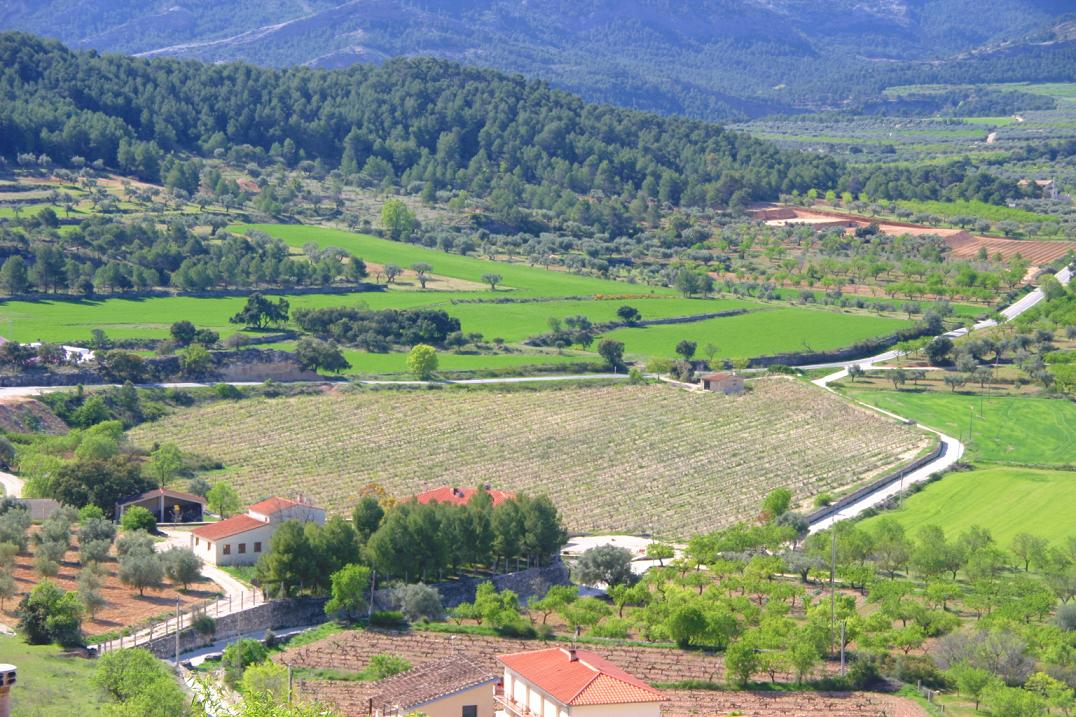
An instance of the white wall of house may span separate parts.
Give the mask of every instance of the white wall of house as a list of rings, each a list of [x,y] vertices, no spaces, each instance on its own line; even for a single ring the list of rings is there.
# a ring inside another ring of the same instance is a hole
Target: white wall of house
[[[221,566],[240,565],[253,565],[269,548],[269,541],[280,524],[266,524],[243,532],[216,540],[210,540],[191,535],[191,549],[204,561],[210,564]]]

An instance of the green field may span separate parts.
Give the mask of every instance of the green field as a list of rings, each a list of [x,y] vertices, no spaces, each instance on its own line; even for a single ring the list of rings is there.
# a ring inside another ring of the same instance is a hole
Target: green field
[[[14,664],[17,668],[17,683],[11,692],[12,714],[21,717],[93,717],[104,714],[105,698],[90,682],[94,669],[94,662],[86,659],[62,656],[60,649],[54,646],[28,646],[20,638],[0,637],[0,663]]]
[[[972,525],[988,527],[1001,548],[1007,549],[1013,536],[1020,532],[1030,532],[1059,545],[1067,538],[1076,534],[1072,511],[1076,501],[1076,472],[996,466],[986,466],[981,469],[967,472],[949,473],[943,480],[932,483],[906,500],[902,508],[883,514],[898,520],[912,536],[920,527],[933,524],[943,527],[951,539]],[[875,517],[862,522],[868,529],[881,518]]]
[[[676,295],[672,289],[632,286],[624,283],[529,266],[523,263],[495,262],[475,257],[451,254],[417,245],[391,241],[368,235],[321,227],[302,225],[256,224],[229,226],[230,231],[241,233],[249,228],[259,230],[281,239],[294,248],[313,242],[323,248],[338,247],[358,255],[366,261],[379,264],[393,263],[405,268],[417,262],[426,262],[432,266],[434,274],[483,284],[482,276],[488,272],[502,275],[504,291],[498,292],[515,296],[583,296],[599,294],[650,293]]]
[[[741,358],[795,351],[817,351],[849,346],[867,338],[889,334],[908,326],[913,322],[870,315],[809,308],[790,307],[772,309],[737,316],[713,319],[693,323],[617,329],[607,336],[625,342],[627,353],[640,356],[672,356],[677,342],[686,339],[696,342],[700,353],[708,342],[718,347],[717,357]]]
[[[914,212],[932,214],[943,217],[949,217],[968,216],[993,221],[1037,222],[1052,221],[1057,218],[1048,215],[1040,214],[1017,208],[988,204],[984,202],[963,200],[947,202],[937,201],[922,201],[902,200],[897,202],[898,205]]]
[[[992,462],[1031,465],[1076,465],[1076,403],[1067,400],[1025,397],[979,397],[974,395],[883,391],[853,391],[848,391],[854,397],[964,440],[968,446],[968,458]],[[967,439],[970,430],[972,439]]]

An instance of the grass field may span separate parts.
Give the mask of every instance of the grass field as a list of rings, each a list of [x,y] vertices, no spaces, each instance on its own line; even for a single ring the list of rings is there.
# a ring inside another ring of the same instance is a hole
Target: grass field
[[[327,395],[220,403],[180,412],[131,432],[138,445],[167,441],[222,461],[225,468],[209,478],[231,481],[245,500],[300,491],[333,511],[348,510],[365,484],[376,481],[398,497],[441,484],[468,485],[486,482],[503,489],[549,493],[573,530],[650,532],[681,538],[754,516],[762,497],[772,488],[787,485],[801,502],[820,492],[841,490],[917,454],[928,440],[914,428],[898,425],[809,385],[785,379],[754,381],[752,391],[739,398],[690,393],[666,386],[615,386],[537,390],[341,391]]]
[[[1033,465],[1076,465],[1076,404],[1068,400],[1024,397],[979,397],[973,395],[883,391],[858,391],[851,388],[850,395],[871,404],[960,438],[967,443],[969,458],[991,462]],[[971,440],[967,440],[970,428]]]
[[[533,267],[520,263],[495,262],[480,258],[448,253],[418,245],[402,243],[367,235],[329,228],[304,225],[255,224],[229,226],[230,231],[241,233],[250,227],[282,239],[290,246],[300,247],[308,243],[314,243],[323,248],[338,247],[358,255],[366,261],[379,264],[394,263],[405,268],[417,262],[425,262],[431,264],[434,274],[483,284],[482,276],[487,273],[497,273],[503,277],[503,288],[515,296],[571,296],[601,294],[648,293],[675,295],[672,289],[644,287],[633,287],[625,283]]]
[[[968,216],[990,221],[1039,222],[1052,221],[1057,219],[1049,215],[1041,214],[1013,207],[994,205],[979,201],[923,201],[901,200],[896,203],[900,206],[916,213],[926,213],[948,218],[962,216]]]
[[[943,480],[932,483],[919,492],[907,498],[903,507],[884,514],[896,519],[913,535],[922,526],[934,524],[943,527],[951,538],[972,525],[988,527],[1001,548],[1007,549],[1013,536],[1019,532],[1029,532],[1061,545],[1066,538],[1076,535],[1072,511],[1076,501],[1076,472],[987,465],[978,470],[947,474]],[[862,522],[868,528],[881,518],[875,517]]]
[[[19,638],[0,636],[0,663],[14,664],[18,668],[16,685],[11,692],[12,714],[21,717],[94,717],[105,714],[106,699],[91,683],[95,663],[91,660],[74,657],[64,657],[57,646],[29,646]]]
[[[817,351],[849,346],[867,338],[889,334],[913,323],[908,321],[857,313],[843,313],[820,309],[789,307],[691,323],[618,329],[608,334],[609,338],[620,340],[625,343],[627,353],[642,356],[672,356],[677,343],[684,339],[697,342],[700,352],[708,342],[718,346],[717,356],[725,358],[742,358],[794,351]]]

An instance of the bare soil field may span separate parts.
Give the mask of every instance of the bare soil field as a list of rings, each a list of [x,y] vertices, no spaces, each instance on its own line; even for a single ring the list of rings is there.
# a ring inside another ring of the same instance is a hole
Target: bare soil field
[[[1076,249],[1076,241],[1026,240],[978,236],[959,229],[931,227],[902,222],[882,221],[877,223],[882,232],[890,236],[911,235],[916,236],[930,234],[943,237],[950,248],[952,257],[959,259],[975,258],[981,248],[985,248],[991,257],[999,253],[1007,260],[1018,254],[1035,266],[1042,266]],[[804,224],[821,228],[832,226],[844,226],[850,229],[869,225],[872,221],[866,217],[829,210],[807,209],[796,207],[774,207],[756,211],[756,216],[771,225]]]
[[[489,484],[499,489],[549,495],[561,511],[570,531],[623,531],[681,537],[753,518],[764,495],[777,486],[788,487],[803,504],[822,491],[840,491],[912,459],[930,440],[914,429],[891,422],[815,387],[784,378],[750,381],[751,391],[740,397],[685,392],[665,385],[613,386],[525,391],[344,391],[322,396],[243,400],[181,411],[131,432],[136,445],[167,441],[222,462],[224,469],[208,478],[228,480],[248,502],[270,495],[302,493],[334,512],[348,511],[368,483],[378,482],[391,494],[402,498],[436,486]]]
[[[19,433],[30,433],[35,432],[53,434],[65,433],[68,427],[43,404],[31,398],[21,397],[7,397],[0,399],[0,430]]]
[[[166,582],[160,590],[147,589],[144,596],[139,596],[137,590],[123,584],[118,577],[118,563],[113,557],[102,565],[106,571],[100,592],[107,602],[92,619],[87,615],[83,623],[83,631],[90,637],[133,626],[149,618],[175,612],[177,597],[182,608],[214,598],[220,593],[219,586],[208,580],[191,584],[189,590],[183,591]],[[19,602],[41,579],[33,568],[33,544],[26,552],[18,555],[13,573],[20,592],[13,598],[5,601],[0,620],[13,628],[18,619],[14,612]],[[73,591],[78,589],[78,577],[81,570],[76,540],[72,540],[73,546],[65,555],[57,575],[49,579],[63,590]],[[31,536],[35,529],[31,527]]]

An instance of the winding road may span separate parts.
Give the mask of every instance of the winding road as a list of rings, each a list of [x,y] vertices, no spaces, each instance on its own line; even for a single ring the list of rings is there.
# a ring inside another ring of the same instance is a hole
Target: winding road
[[[911,485],[928,480],[933,474],[945,471],[961,459],[965,452],[965,446],[960,440],[929,427],[919,424],[921,428],[938,436],[943,450],[936,459],[905,476],[899,481],[887,484],[838,511],[811,524],[809,530],[813,533],[826,529],[838,521],[851,518],[903,492],[906,485]],[[868,358],[847,362],[817,364],[797,367],[803,369],[839,369],[812,382],[819,386],[833,392],[830,384],[848,376],[848,367],[855,364],[864,369],[876,368],[875,364],[891,360],[900,355],[899,351],[891,350]],[[1027,311],[1045,299],[1042,289],[1037,287],[999,313],[1008,321],[1013,319]],[[971,328],[962,328],[947,332],[941,335],[950,338],[958,338],[971,332],[997,326],[999,322],[989,319],[974,324]],[[856,400],[861,406],[906,423],[918,423],[913,420]],[[1073,272],[1068,266],[1054,274],[1061,284],[1066,285],[1072,280]]]

